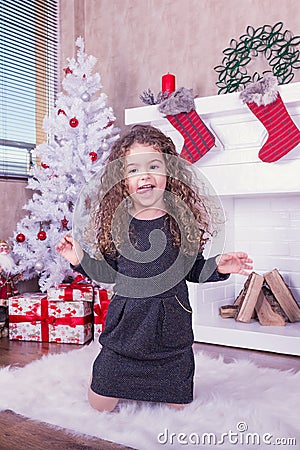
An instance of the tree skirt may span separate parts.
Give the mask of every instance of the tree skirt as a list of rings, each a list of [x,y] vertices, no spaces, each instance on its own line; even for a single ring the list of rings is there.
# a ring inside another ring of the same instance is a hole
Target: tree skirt
[[[209,448],[232,449],[242,448],[257,449],[277,447],[276,439],[280,439],[281,446],[296,449],[300,441],[299,425],[300,409],[300,373],[264,368],[259,368],[249,361],[243,360],[225,363],[222,358],[214,359],[201,352],[196,354],[195,397],[194,402],[181,411],[172,410],[163,405],[123,401],[114,413],[101,413],[94,410],[88,405],[87,396],[88,383],[92,363],[99,350],[99,343],[94,343],[66,353],[48,355],[21,368],[15,367],[0,369],[0,410],[10,409],[27,417],[69,429],[75,432],[94,436],[142,450],[165,448],[173,449],[205,447]],[[297,445],[293,444],[289,439],[297,439]]]

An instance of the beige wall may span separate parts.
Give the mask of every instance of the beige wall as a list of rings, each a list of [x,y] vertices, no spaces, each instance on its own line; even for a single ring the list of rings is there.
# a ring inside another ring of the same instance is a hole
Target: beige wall
[[[116,113],[119,127],[124,125],[124,108],[144,105],[138,98],[144,89],[151,88],[156,94],[161,88],[161,76],[168,72],[176,75],[177,87],[182,86],[194,89],[194,93],[199,96],[216,95],[218,90],[216,85],[217,75],[213,68],[222,62],[222,51],[228,46],[232,38],[238,39],[245,31],[247,26],[251,25],[255,28],[267,24],[274,24],[279,21],[284,22],[284,28],[292,31],[294,35],[300,35],[300,5],[299,0],[121,0],[61,0],[61,63],[64,68],[67,56],[73,56],[75,39],[80,33],[85,39],[87,52],[99,58],[96,69],[102,77],[103,90],[109,97],[108,103]],[[253,64],[253,73],[259,66],[256,60]],[[300,70],[295,80],[300,81]]]
[[[32,195],[32,191],[28,189],[25,189],[27,183],[23,182],[4,181],[0,181],[0,197],[2,200],[2,211],[0,215],[0,239],[6,240],[12,237],[17,223],[26,213],[22,208]]]

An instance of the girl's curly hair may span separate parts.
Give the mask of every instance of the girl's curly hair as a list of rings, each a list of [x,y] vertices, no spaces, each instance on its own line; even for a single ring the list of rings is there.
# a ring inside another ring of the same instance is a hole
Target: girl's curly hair
[[[100,187],[98,193],[98,205],[92,214],[92,226],[96,235],[97,247],[96,254],[109,255],[115,256],[126,239],[126,233],[130,228],[130,217],[126,199],[129,195],[126,184],[125,165],[125,158],[134,143],[153,147],[164,155],[167,175],[165,203],[170,231],[173,237],[173,246],[181,247],[183,252],[188,255],[195,254],[195,249],[202,251],[206,243],[217,231],[218,211],[211,198],[205,193],[204,184],[195,179],[194,173],[189,164],[179,156],[172,140],[159,130],[149,125],[134,125],[129,132],[115,142],[107,159],[101,179]]]

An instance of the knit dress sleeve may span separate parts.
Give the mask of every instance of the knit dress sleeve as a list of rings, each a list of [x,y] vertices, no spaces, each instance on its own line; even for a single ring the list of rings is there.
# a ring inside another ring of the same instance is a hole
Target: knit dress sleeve
[[[227,280],[231,274],[222,274],[217,271],[216,257],[213,257],[206,260],[201,253],[199,253],[191,269],[185,277],[186,281],[197,283],[211,282],[222,281]]]
[[[89,254],[84,251],[84,255],[79,265],[75,266],[71,265],[72,269],[96,281],[110,284],[115,282],[116,275],[117,271],[117,263],[116,258],[106,256],[105,258],[99,260],[91,257]]]

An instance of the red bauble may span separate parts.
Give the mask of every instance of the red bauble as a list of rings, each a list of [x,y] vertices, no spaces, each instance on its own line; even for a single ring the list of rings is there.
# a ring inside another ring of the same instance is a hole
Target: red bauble
[[[47,235],[45,231],[41,230],[42,231],[39,231],[37,235],[38,239],[42,241],[46,239],[47,237]]]
[[[26,238],[24,234],[23,233],[19,233],[16,237],[16,241],[20,243],[24,242]]]
[[[74,72],[68,67],[66,68],[64,68],[65,74],[68,75],[66,74],[71,74]]]
[[[79,122],[77,118],[71,118],[69,122],[70,126],[73,128],[77,127],[79,123]]]
[[[59,116],[61,114],[66,115],[65,111],[63,109],[59,109],[57,113]]]
[[[90,157],[93,162],[97,160],[98,158],[98,156],[96,152],[90,152],[89,155]]]
[[[44,163],[41,164],[42,168],[46,169],[50,167],[46,164]]]
[[[105,127],[103,128],[107,128],[114,124],[115,121],[109,121]]]

